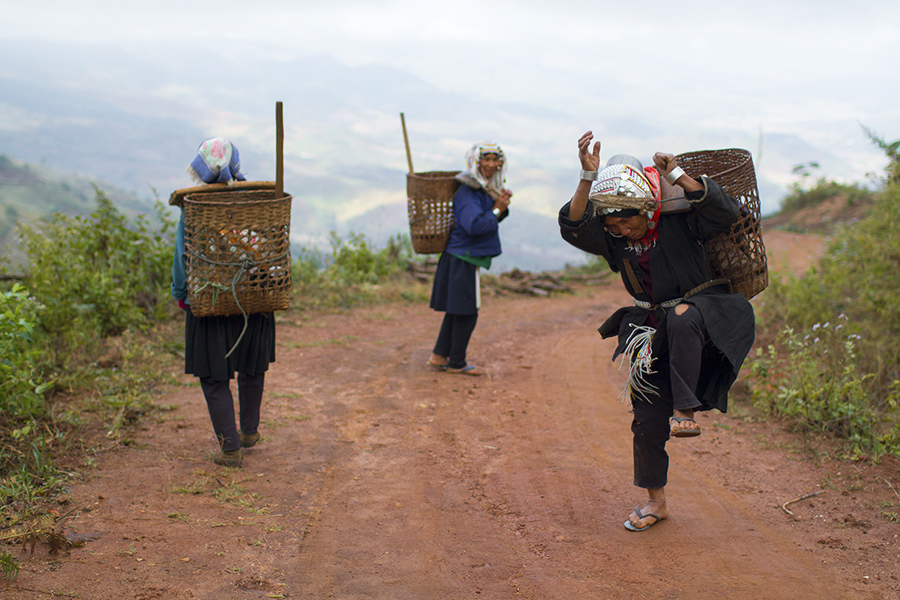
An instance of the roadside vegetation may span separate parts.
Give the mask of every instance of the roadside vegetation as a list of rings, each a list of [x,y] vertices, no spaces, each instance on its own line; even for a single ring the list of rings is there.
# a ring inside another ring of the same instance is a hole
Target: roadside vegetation
[[[884,454],[900,455],[900,304],[897,300],[900,288],[897,270],[900,253],[900,161],[897,152],[900,141],[889,144],[867,131],[870,137],[891,159],[879,190],[872,195],[869,215],[854,223],[843,224],[834,231],[827,251],[820,261],[804,275],[772,278],[763,303],[758,307],[759,339],[764,341],[752,363],[752,391],[755,404],[770,413],[786,417],[799,431],[827,440],[839,439],[844,456],[875,459]],[[784,206],[814,206],[838,193],[846,195],[848,202],[857,202],[865,191],[820,179],[812,186],[797,186]]]

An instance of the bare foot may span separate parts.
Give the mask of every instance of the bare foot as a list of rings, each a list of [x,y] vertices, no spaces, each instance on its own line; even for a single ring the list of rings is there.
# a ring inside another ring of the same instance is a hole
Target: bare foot
[[[701,434],[700,426],[693,420],[694,410],[683,411],[679,410],[674,410],[674,415],[670,419],[670,435],[674,437],[693,437]]]
[[[446,370],[448,363],[448,358],[437,354],[433,353],[426,363],[435,370]]]

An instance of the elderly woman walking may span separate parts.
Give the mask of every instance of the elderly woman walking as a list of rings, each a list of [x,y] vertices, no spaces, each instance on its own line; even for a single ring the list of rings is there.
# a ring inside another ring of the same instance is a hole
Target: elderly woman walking
[[[509,214],[508,208],[512,194],[505,186],[506,158],[500,146],[490,141],[473,144],[466,156],[466,169],[455,177],[462,183],[453,198],[453,207],[455,222],[447,247],[439,259],[434,281],[430,307],[445,314],[432,354],[427,363],[434,369],[453,374],[480,376],[484,374],[483,369],[467,363],[467,347],[477,322],[480,305],[480,268],[490,268],[492,258],[501,255],[499,225]]]
[[[185,372],[199,378],[220,452],[214,456],[213,463],[229,467],[241,467],[244,449],[256,445],[260,439],[258,431],[266,372],[270,363],[275,361],[275,321],[273,312],[254,313],[248,316],[246,324],[243,315],[198,317],[191,312],[187,287],[184,220],[183,215],[178,224],[173,264],[172,296],[185,312]],[[218,137],[205,140],[200,146],[197,154],[187,171],[195,181],[206,184],[244,181],[237,148],[225,138]],[[237,427],[230,380],[234,378],[236,371],[239,408]]]
[[[632,403],[634,485],[648,490],[648,504],[635,508],[623,525],[631,531],[644,531],[669,516],[665,493],[669,461],[665,446],[670,437],[694,437],[702,432],[694,418],[696,411],[727,408],[727,394],[754,340],[754,317],[752,307],[742,295],[731,293],[729,280],[712,280],[704,242],[730,229],[739,217],[739,204],[717,184],[704,176],[696,180],[685,174],[672,154],[656,153],[653,167],[644,168],[636,158],[628,155],[614,155],[601,172],[598,141],[591,150],[592,133],[588,131],[578,141],[582,177],[572,199],[560,209],[559,222],[562,238],[578,248],[603,257],[612,271],[619,273],[635,304],[616,310],[599,329],[603,338],[617,336],[619,344],[612,359],[623,353],[631,372],[625,388]],[[680,189],[691,210],[665,215],[656,203],[654,210],[628,208],[614,196],[660,200],[661,180]]]

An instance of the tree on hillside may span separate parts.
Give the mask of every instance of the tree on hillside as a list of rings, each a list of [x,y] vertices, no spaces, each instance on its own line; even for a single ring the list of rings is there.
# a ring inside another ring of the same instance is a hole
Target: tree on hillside
[[[885,170],[888,184],[895,183],[900,183],[900,139],[889,143],[884,140],[884,138],[876,134],[867,127],[863,126],[862,127],[867,137],[880,148],[884,151],[890,161]]]

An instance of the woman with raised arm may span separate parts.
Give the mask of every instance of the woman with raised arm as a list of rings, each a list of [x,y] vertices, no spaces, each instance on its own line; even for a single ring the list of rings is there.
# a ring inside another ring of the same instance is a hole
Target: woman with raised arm
[[[685,174],[672,154],[658,153],[653,156],[655,167],[645,167],[631,155],[614,155],[601,170],[599,140],[591,148],[592,132],[588,131],[578,141],[581,175],[574,197],[561,208],[558,219],[563,239],[578,248],[603,257],[612,271],[619,273],[635,304],[616,310],[599,329],[602,337],[619,337],[613,361],[621,354],[631,368],[623,390],[631,402],[635,485],[648,490],[648,504],[635,508],[623,525],[631,531],[643,531],[670,516],[665,494],[669,461],[665,447],[669,437],[693,437],[702,433],[694,417],[698,411],[727,408],[727,394],[754,340],[754,315],[750,303],[740,294],[731,293],[729,280],[712,280],[704,242],[731,228],[739,216],[739,204],[707,176],[694,179]],[[690,210],[665,214],[660,208],[662,181],[680,188]]]

